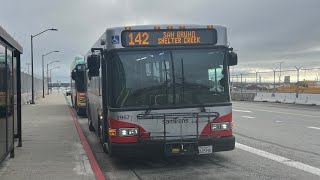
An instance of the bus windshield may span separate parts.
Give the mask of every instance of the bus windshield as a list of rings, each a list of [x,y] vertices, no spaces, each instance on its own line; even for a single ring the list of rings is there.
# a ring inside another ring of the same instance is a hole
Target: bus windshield
[[[230,101],[229,94],[227,68],[225,64],[225,59],[226,49],[189,49],[187,50],[163,50],[114,52],[110,55],[111,60],[108,66],[110,74],[108,75],[109,81],[113,83],[109,96],[111,107],[116,108],[143,107],[145,106],[160,107],[196,106],[196,104],[212,104]]]

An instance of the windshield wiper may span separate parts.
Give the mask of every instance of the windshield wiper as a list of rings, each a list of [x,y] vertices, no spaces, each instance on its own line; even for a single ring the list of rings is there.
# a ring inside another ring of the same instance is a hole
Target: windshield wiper
[[[184,69],[183,58],[181,58],[182,74],[182,83],[183,97],[184,99],[184,87],[186,84],[189,89],[190,87],[190,85],[186,80],[184,76]],[[204,106],[199,99],[194,93],[190,93],[192,94],[192,98],[195,104],[196,102],[199,105],[201,112],[206,112],[206,110]]]
[[[154,98],[156,98],[159,94],[162,88],[162,87],[166,87],[166,96],[168,99],[168,82],[171,80],[168,80],[168,76],[166,64],[165,60],[164,60],[165,76],[165,80],[161,86],[160,85],[159,89]],[[155,100],[153,101],[152,101],[146,110],[144,115],[146,116],[147,115],[151,112],[151,109],[154,104],[155,104]]]

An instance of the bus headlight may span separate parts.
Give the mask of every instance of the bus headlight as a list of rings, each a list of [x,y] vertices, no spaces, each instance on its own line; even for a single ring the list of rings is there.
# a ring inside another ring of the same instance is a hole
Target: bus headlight
[[[119,128],[119,129],[118,133],[119,131],[119,136],[134,136],[138,135],[138,128]]]
[[[232,129],[232,122],[223,122],[219,123],[211,123],[211,129],[212,131],[223,130],[228,130]]]
[[[228,127],[229,125],[229,123],[221,123],[221,130],[226,130],[230,128]]]
[[[220,128],[220,123],[212,123],[211,126],[211,130],[213,131],[221,129]]]

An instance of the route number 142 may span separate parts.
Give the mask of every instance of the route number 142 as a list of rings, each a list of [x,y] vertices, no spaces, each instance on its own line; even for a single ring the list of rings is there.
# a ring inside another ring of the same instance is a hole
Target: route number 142
[[[140,33],[142,32],[138,32],[134,37],[134,34],[132,33],[129,34],[130,42],[129,40],[129,45],[148,45],[149,43],[149,34],[146,32]]]

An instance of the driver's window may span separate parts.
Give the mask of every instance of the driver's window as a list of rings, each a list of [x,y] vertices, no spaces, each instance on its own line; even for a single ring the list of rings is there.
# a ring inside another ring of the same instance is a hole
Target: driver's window
[[[208,77],[209,81],[210,91],[220,92],[224,92],[224,88],[223,83],[224,79],[222,78],[224,77],[223,72],[222,65],[220,65],[220,66],[216,68],[208,69]]]

